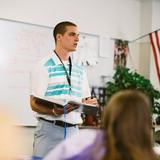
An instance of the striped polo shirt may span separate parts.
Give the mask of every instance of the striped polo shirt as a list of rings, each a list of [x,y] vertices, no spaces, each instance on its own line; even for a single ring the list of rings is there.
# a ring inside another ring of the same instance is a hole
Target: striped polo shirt
[[[73,100],[81,102],[82,98],[90,96],[90,91],[85,71],[84,70],[83,66],[80,65],[76,63],[72,60],[71,81],[71,87],[69,84],[67,80],[66,73],[64,69],[63,65],[58,58],[56,54],[52,53],[46,57],[41,60],[36,66],[33,72],[31,81],[32,83],[32,87],[31,94],[36,96],[43,97],[47,97],[57,99]],[[37,114],[38,117],[42,117],[51,120],[62,120],[73,124],[82,123],[81,117],[79,112],[75,111],[72,111],[66,115],[66,116],[65,120],[63,115],[57,117],[48,115]],[[70,66],[68,61],[63,61],[63,62],[68,73],[69,75],[69,66]]]

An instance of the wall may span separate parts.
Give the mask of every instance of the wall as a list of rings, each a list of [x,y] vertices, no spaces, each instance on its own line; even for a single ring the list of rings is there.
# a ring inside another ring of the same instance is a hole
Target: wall
[[[147,78],[149,78],[149,72],[150,64],[149,66],[150,60],[150,45],[149,38],[148,36],[144,38],[139,41],[136,42],[139,43],[139,72]],[[152,1],[150,1],[146,0],[148,1],[143,1],[141,4],[141,35],[144,35],[151,32],[152,30],[151,26],[152,20]],[[142,64],[144,65],[141,65]]]
[[[58,22],[64,20],[69,20],[73,21],[79,25],[80,31],[88,33],[95,34],[102,36],[117,38],[121,38],[129,40],[135,38],[140,35],[140,3],[135,0],[101,0],[102,1],[97,0],[91,1],[93,0],[83,0],[79,1],[71,0],[33,0],[35,1],[30,0],[26,1],[27,0],[11,0],[13,1],[5,0],[0,0],[0,12],[1,18],[11,19],[36,24],[44,25],[52,27]],[[95,76],[95,68],[91,67],[87,67],[89,79],[91,85],[101,85],[101,81],[100,76],[105,75],[112,74],[112,56],[111,58],[105,59],[99,58],[99,65],[97,65],[96,70],[98,71]],[[134,60],[136,64],[136,68],[138,68],[138,59],[133,54]],[[101,68],[105,68],[102,70]]]
[[[0,17],[3,18],[43,25],[52,27],[58,22],[64,20],[68,20],[73,21],[79,25],[80,31],[88,33],[95,34],[102,36],[117,38],[121,38],[131,40],[139,36],[140,34],[140,24],[141,26],[140,17],[140,12],[141,6],[139,1],[133,0],[111,0],[81,0],[77,1],[73,0],[27,0],[0,0]],[[105,59],[99,58],[99,64],[95,67],[87,67],[90,83],[92,85],[101,85],[100,75],[107,75],[111,73],[111,69],[107,69],[112,66],[111,59]],[[31,154],[32,147],[33,131],[35,129],[29,128],[23,130],[26,134],[26,136],[21,138],[26,140],[23,142],[30,142],[30,144],[23,143],[26,145],[26,149],[23,154]],[[137,57],[139,51],[136,46],[132,45],[132,55],[133,61],[135,68],[139,69],[139,57]]]

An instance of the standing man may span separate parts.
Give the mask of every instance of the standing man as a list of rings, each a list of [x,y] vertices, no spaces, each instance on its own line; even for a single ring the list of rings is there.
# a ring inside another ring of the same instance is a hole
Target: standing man
[[[56,106],[56,103],[52,106],[48,105],[42,101],[40,101],[35,97],[47,97],[57,99],[61,99],[74,100],[87,103],[93,104],[97,104],[97,100],[94,98],[85,98],[90,96],[90,91],[86,75],[84,70],[82,66],[77,64],[73,62],[70,56],[71,52],[75,51],[79,40],[79,34],[78,30],[77,25],[71,22],[61,22],[55,26],[53,34],[55,41],[55,50],[46,57],[41,60],[37,65],[32,75],[32,89],[30,99],[31,107],[33,111],[37,112],[36,116],[38,120],[38,124],[35,133],[34,137],[33,156],[43,157],[62,140],[64,139],[64,132],[66,128],[67,133],[67,137],[79,130],[77,125],[82,123],[81,115],[82,114],[75,110],[75,106],[70,104],[66,105],[66,114],[64,114],[64,109]]]

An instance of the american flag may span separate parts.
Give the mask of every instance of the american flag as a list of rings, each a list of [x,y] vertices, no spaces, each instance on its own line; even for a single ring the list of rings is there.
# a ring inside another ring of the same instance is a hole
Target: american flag
[[[159,35],[158,31],[154,31],[156,32],[149,33],[150,43],[151,43],[152,51],[154,59],[156,69],[157,75],[159,82],[160,84],[160,44]]]

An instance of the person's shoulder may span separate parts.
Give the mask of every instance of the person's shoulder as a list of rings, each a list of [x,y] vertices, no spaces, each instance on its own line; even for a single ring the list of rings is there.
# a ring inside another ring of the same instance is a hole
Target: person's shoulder
[[[74,56],[70,56],[72,63],[72,64],[76,66],[83,67],[83,66],[81,61],[76,59]],[[72,54],[73,54],[73,53],[72,52]]]
[[[43,57],[40,59],[39,60],[35,65],[35,68],[40,68],[43,67],[41,68],[45,67],[54,66],[55,65],[55,61],[53,56],[50,52],[49,54],[44,57]]]
[[[50,61],[52,61],[53,57],[51,54],[50,54],[46,55],[46,56],[41,58],[38,63],[40,65],[41,65],[45,66],[47,62],[48,63]]]
[[[84,72],[85,70],[84,64],[83,66],[82,63],[78,62],[76,62],[72,61],[72,64],[74,68],[75,69],[80,72]]]

